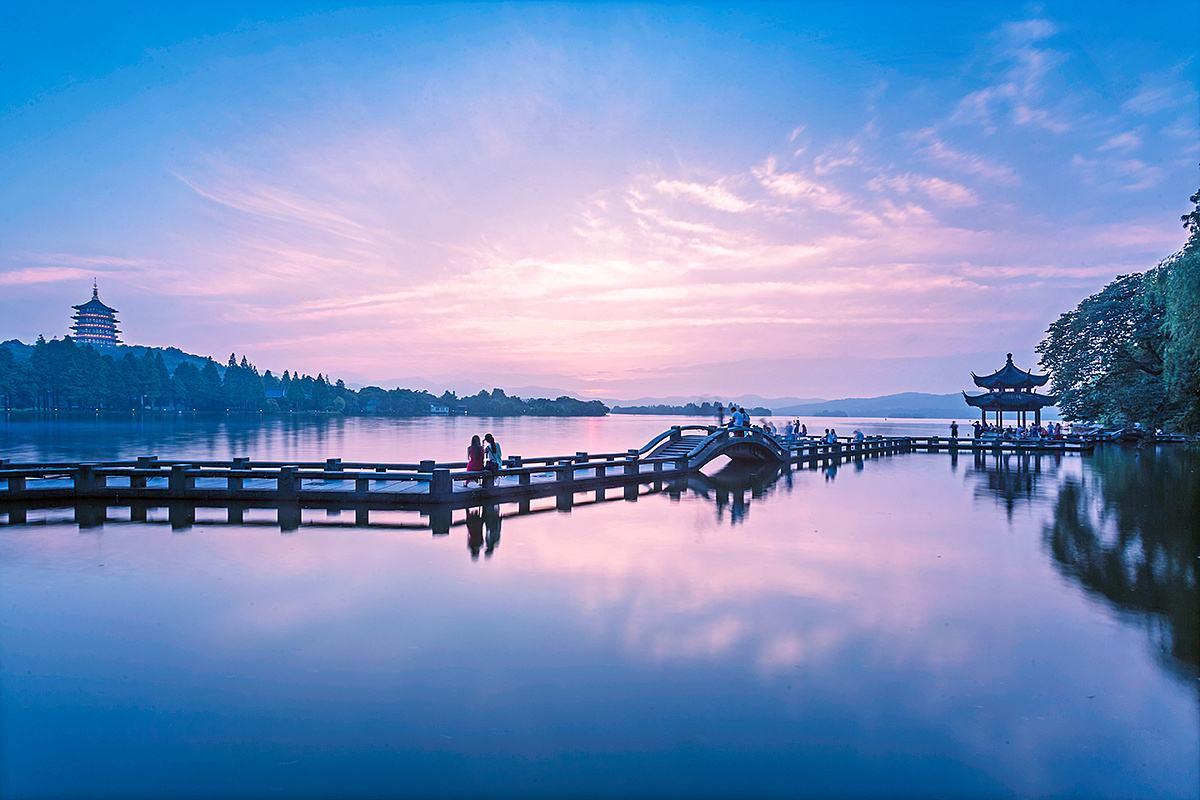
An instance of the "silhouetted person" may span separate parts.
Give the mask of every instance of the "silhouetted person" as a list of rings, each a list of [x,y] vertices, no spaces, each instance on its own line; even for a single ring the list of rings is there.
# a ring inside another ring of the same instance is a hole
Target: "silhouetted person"
[[[950,431],[951,437],[957,439],[959,434],[959,427],[956,421],[952,421],[950,427]]]
[[[486,530],[486,548],[484,551],[485,558],[490,558],[499,543],[501,535],[501,527],[502,519],[498,505],[489,505],[484,508],[483,519]]]
[[[468,509],[466,519],[466,525],[468,533],[468,548],[471,554],[472,560],[478,560],[479,555],[484,543],[484,521],[478,509]]]

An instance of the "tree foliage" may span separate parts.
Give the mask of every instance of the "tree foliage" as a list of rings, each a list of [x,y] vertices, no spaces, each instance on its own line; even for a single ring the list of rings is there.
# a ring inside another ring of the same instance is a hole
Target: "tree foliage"
[[[357,392],[320,374],[314,377],[286,370],[280,379],[269,371],[262,373],[246,358],[231,354],[222,368],[214,360],[189,357],[176,351],[137,347],[104,352],[70,339],[39,340],[31,347],[15,342],[0,343],[0,405],[4,410],[29,409],[44,411],[125,411],[145,409],[208,412],[310,412],[344,414],[429,415],[434,406],[446,406],[451,412],[487,416],[600,416],[609,411],[600,401],[582,401],[565,396],[554,399],[521,399],[497,389],[462,398],[449,391],[437,396],[425,391],[368,387]],[[173,372],[168,369],[165,352],[176,365]]]
[[[1044,339],[1037,348],[1043,366],[1049,371],[1062,414],[1070,419],[1096,420],[1110,424],[1140,424],[1200,430],[1200,263],[1200,214],[1194,211],[1182,218],[1191,235],[1185,248],[1147,272],[1120,277],[1051,324]],[[1200,209],[1200,191],[1190,199]]]

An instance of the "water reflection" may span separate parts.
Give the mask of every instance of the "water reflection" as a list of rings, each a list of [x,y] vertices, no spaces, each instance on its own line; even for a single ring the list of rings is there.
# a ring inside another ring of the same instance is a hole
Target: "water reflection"
[[[1051,521],[1044,528],[1043,538],[1056,566],[1094,597],[1101,598],[1112,607],[1142,621],[1163,664],[1193,678],[1200,667],[1200,592],[1197,573],[1200,568],[1200,460],[1195,450],[1147,448],[1139,451],[1111,447],[1100,449],[1090,460],[1086,474],[1066,477],[1058,491]]]
[[[1059,455],[1006,455],[976,454],[969,475],[975,479],[975,497],[992,499],[1003,508],[1010,523],[1017,508],[1046,508],[1043,538],[1053,564],[1091,596],[1103,599],[1111,608],[1143,623],[1164,666],[1188,678],[1200,672],[1200,460],[1196,449],[1169,446],[1138,449],[1107,446],[1082,461],[1065,460]]]
[[[515,795],[540,785],[544,796],[647,794],[661,796],[794,796],[797,786],[851,796],[938,795],[1188,796],[1196,784],[1196,706],[1193,688],[1175,679],[1195,672],[1195,570],[1196,464],[1114,450],[1089,458],[986,460],[917,455],[790,471],[729,467],[678,481],[645,482],[423,515],[418,509],[224,506],[81,506],[23,510],[30,532],[1,507],[0,552],[0,703],[8,735],[0,738],[5,797],[83,795],[100,784],[113,796],[290,795],[364,796]],[[486,680],[469,680],[449,665],[483,665]],[[63,729],[78,743],[67,760],[58,755]],[[1145,653],[1143,630],[1149,630],[1163,660]]]
[[[972,465],[967,474],[976,480],[975,497],[993,499],[1005,510],[1007,518],[1011,523],[1014,510],[1019,506],[1034,503],[1041,498],[1039,483],[1045,472],[1056,475],[1062,464],[1062,456],[1052,454],[997,454],[978,452],[972,455]]]

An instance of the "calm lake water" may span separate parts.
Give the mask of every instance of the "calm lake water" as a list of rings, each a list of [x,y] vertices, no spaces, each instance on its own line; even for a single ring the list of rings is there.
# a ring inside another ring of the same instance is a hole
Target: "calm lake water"
[[[16,526],[0,505],[0,797],[322,796],[971,796],[1196,797],[1200,788],[1200,453],[1179,446],[1137,451],[1108,445],[1089,457],[898,455],[816,470],[749,472],[716,463],[678,492],[609,490],[604,503],[580,493],[568,514],[547,497],[521,515],[515,505],[456,512],[451,535],[434,537],[416,512],[372,512],[370,527],[354,527],[354,513],[305,509],[299,529],[281,532],[272,510],[255,511],[233,526],[222,509],[199,509],[190,524],[173,526],[166,508],[135,524],[122,508],[33,510]],[[13,460],[129,457],[459,459],[470,432],[495,431],[511,455],[635,448],[675,420],[651,416],[553,420],[117,421],[0,421],[0,457]],[[944,434],[947,421],[805,420],[811,428]]]

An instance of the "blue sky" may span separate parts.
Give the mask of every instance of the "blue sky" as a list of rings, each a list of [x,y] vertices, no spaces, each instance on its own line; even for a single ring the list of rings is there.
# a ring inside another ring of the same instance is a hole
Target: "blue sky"
[[[0,338],[65,334],[68,306],[85,298],[96,274],[105,300],[121,309],[128,340],[223,355],[234,349],[264,366],[330,372],[356,382],[425,379],[435,384],[540,385],[603,396],[741,392],[833,396],[913,389],[952,390],[1010,350],[1026,356],[1056,315],[1120,273],[1149,268],[1184,241],[1177,220],[1198,182],[1197,3],[1132,10],[1123,4],[841,4],[745,6],[530,5],[354,7],[295,4],[4,6],[0,26]]]

